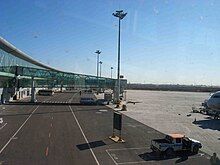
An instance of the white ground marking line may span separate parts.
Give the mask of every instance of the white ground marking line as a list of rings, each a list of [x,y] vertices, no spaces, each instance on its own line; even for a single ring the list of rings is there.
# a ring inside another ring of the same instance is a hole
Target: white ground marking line
[[[2,148],[0,151],[0,155],[1,154],[11,141],[17,134],[27,122],[36,110],[38,109],[39,105],[32,111],[32,112],[29,116],[18,129],[8,141]]]
[[[74,95],[73,93],[73,96],[69,99],[68,103],[71,103],[74,98],[77,94],[76,92]]]
[[[4,128],[7,124],[6,122],[4,125],[0,127],[0,130]]]
[[[85,140],[89,147],[89,149],[91,152],[97,164],[97,165],[101,165],[100,164],[98,160],[91,147],[86,136],[85,135],[78,121],[78,120],[75,115],[70,105],[69,107],[76,122]]]
[[[101,112],[107,112],[107,110],[98,110]]]
[[[131,162],[133,161],[127,162],[121,162],[117,163],[110,153],[107,151],[113,151],[128,150],[135,150],[142,149],[146,149],[146,147],[142,147],[140,148],[123,148],[119,149],[121,148],[117,149],[107,149],[106,151],[116,165],[131,164],[137,164],[141,163],[141,164],[149,162],[151,162],[154,160],[150,161],[145,161],[139,160],[141,161],[137,161]],[[198,158],[204,156],[204,155],[200,153],[201,154],[193,155],[195,156],[190,156],[189,159],[193,159]]]
[[[3,118],[0,118],[0,124],[4,123],[3,122]]]
[[[110,153],[107,151],[114,151],[129,150],[135,150],[142,149],[146,149],[146,147],[137,147],[135,148],[125,148],[111,149],[107,149],[106,151],[116,165],[123,164],[130,164],[134,163],[132,164],[142,163],[146,163],[146,161],[142,161],[130,162],[125,162],[117,163]]]
[[[106,151],[107,153],[116,165],[118,164],[111,155],[108,151],[107,149]]]

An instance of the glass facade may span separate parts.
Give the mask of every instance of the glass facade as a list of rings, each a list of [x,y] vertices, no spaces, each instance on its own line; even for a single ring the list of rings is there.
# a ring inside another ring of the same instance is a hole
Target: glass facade
[[[98,80],[96,76],[78,74],[65,72],[49,69],[44,68],[36,65],[17,57],[12,54],[7,52],[0,47],[0,78],[3,77],[11,77],[11,79],[8,79],[6,83],[11,85],[8,86],[13,86],[15,81],[19,81],[19,85],[22,87],[29,87],[31,83],[30,82],[31,77],[35,77],[36,85],[43,86],[49,86],[54,87],[62,85],[65,86],[86,87],[99,87],[103,88],[107,87],[114,88],[116,81],[115,79],[114,79],[99,77]],[[126,80],[121,80],[121,81],[122,86],[126,86],[127,82]],[[16,74],[17,76],[19,75],[23,77],[19,80],[15,80]]]
[[[0,50],[0,72],[15,73],[15,69],[13,69],[17,66],[27,67],[41,69],[45,69],[41,67],[33,64],[24,60],[13,55],[1,49]]]

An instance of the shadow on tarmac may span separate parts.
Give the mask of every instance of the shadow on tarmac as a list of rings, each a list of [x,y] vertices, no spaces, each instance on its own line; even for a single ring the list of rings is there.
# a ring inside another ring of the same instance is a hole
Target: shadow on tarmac
[[[194,121],[193,124],[197,125],[201,128],[206,129],[211,129],[220,131],[220,120],[215,119],[211,119],[209,120],[202,120]]]
[[[155,152],[147,152],[145,153],[137,155],[144,160],[147,161],[157,161],[166,160],[178,158],[180,158],[175,161],[176,164],[179,163],[183,162],[187,160],[188,160],[189,157],[195,155],[195,154],[183,152],[177,152],[175,156],[171,157],[165,157],[164,155],[160,155]]]
[[[99,147],[104,146],[107,144],[101,140],[97,141],[95,141],[87,143],[83,143],[83,144],[76,145],[79,150],[87,150],[87,149]]]

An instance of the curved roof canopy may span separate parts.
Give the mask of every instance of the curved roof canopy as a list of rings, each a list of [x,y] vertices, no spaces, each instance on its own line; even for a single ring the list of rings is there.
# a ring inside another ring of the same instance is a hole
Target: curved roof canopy
[[[56,70],[56,69],[44,64],[39,62],[35,60],[31,57],[26,54],[20,50],[18,49],[7,41],[1,37],[0,38],[0,48],[4,50],[4,51],[13,55],[17,57],[33,64],[43,68],[52,70]]]

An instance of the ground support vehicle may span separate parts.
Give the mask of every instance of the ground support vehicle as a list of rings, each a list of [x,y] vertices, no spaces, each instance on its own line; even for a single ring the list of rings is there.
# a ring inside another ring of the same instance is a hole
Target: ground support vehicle
[[[184,151],[191,152],[195,154],[197,154],[200,148],[202,148],[202,146],[200,142],[196,140],[189,138],[184,135],[180,134],[168,134],[170,135],[165,135],[167,136],[163,139],[155,139],[151,141],[151,149],[156,152],[160,154],[167,155],[165,156],[172,157],[176,155],[174,154],[178,151]]]

